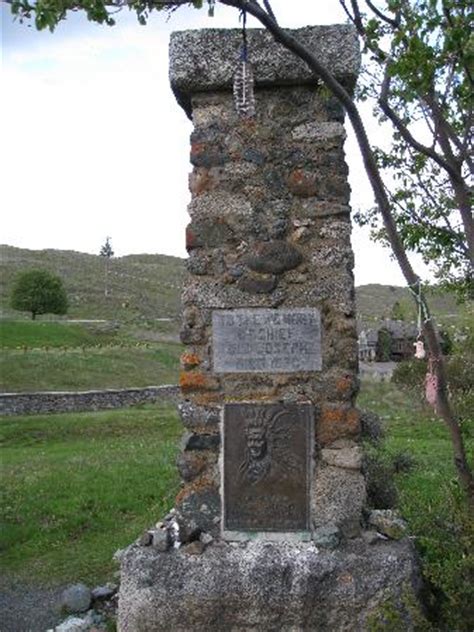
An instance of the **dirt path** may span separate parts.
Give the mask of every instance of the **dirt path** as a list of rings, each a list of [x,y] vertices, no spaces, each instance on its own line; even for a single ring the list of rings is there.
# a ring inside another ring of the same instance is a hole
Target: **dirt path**
[[[60,596],[65,587],[64,585],[59,585],[47,587],[30,584],[16,580],[14,581],[7,578],[0,578],[0,632],[43,632],[59,624],[64,617],[60,614],[58,606]]]
[[[395,362],[359,362],[359,368],[360,376],[378,381],[390,381],[394,370],[397,365]]]

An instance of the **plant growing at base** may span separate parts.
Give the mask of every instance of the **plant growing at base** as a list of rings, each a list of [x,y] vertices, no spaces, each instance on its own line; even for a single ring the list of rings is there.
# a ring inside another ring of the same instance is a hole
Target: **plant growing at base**
[[[10,305],[14,310],[31,312],[33,321],[39,315],[49,313],[51,314],[62,315],[67,313],[68,305],[67,295],[60,277],[52,274],[45,270],[36,269],[23,272],[17,276],[12,292]]]

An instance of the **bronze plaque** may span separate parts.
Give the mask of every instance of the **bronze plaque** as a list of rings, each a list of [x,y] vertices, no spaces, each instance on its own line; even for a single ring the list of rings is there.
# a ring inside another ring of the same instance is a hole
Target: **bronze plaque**
[[[224,487],[224,531],[271,531],[278,532],[309,530],[309,495],[311,478],[313,410],[310,404],[246,404],[229,404],[224,406],[224,443],[223,447]]]
[[[256,373],[260,372],[283,373],[306,371],[319,371],[322,367],[321,338],[321,325],[320,312],[315,308],[307,308],[275,309],[259,308],[252,309],[214,310],[213,315],[213,368],[216,373]]]

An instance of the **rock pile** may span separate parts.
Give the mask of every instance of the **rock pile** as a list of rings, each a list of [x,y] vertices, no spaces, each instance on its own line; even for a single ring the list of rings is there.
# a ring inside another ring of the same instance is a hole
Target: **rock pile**
[[[118,588],[117,584],[108,583],[102,586],[98,586],[91,590],[83,582],[68,587],[62,592],[60,603],[61,611],[70,615],[57,626],[48,630],[47,632],[104,632],[110,629],[109,624],[111,620],[115,620],[118,595]]]

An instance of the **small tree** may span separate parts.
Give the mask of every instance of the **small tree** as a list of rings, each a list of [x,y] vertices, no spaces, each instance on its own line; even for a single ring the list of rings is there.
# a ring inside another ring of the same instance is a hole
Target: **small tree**
[[[393,320],[399,320],[404,321],[406,318],[406,312],[404,307],[399,301],[395,301],[393,305],[391,310],[390,317]]]
[[[11,307],[16,310],[31,312],[33,321],[38,315],[49,313],[60,315],[66,313],[68,308],[68,302],[66,293],[61,279],[45,270],[30,270],[19,274],[16,279],[12,292],[11,299]]]
[[[104,294],[106,298],[109,292],[108,291],[109,260],[114,256],[114,252],[111,245],[110,236],[106,236],[106,242],[102,246],[99,255],[104,258],[105,262],[105,279]]]
[[[391,360],[392,344],[392,335],[388,329],[382,328],[378,334],[376,355],[378,362],[388,362]]]
[[[107,235],[105,244],[101,247],[100,254],[100,256],[107,257],[105,258],[110,259],[114,254],[114,252],[112,248],[110,240],[111,238]]]

